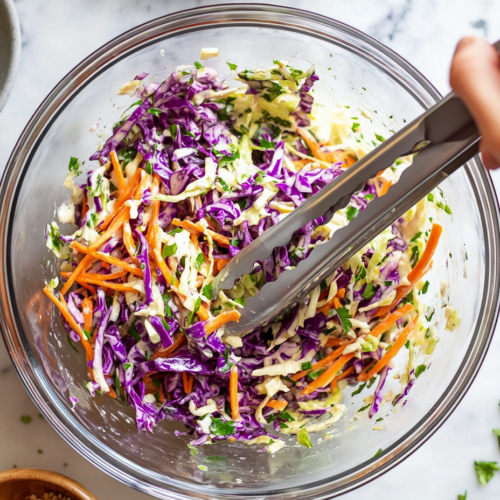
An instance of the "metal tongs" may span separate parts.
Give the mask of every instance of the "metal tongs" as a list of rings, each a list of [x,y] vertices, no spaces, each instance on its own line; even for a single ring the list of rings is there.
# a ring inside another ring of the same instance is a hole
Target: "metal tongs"
[[[380,171],[392,165],[399,157],[414,155],[412,165],[403,172],[399,181],[391,187],[383,197],[376,198],[346,226],[338,230],[328,242],[318,245],[293,270],[283,271],[275,281],[265,284],[256,297],[247,298],[238,323],[230,322],[225,327],[225,332],[234,335],[243,335],[274,320],[303,299],[327,277],[456,170],[478,153],[480,135],[471,115],[463,103],[455,94],[451,93],[442,100],[380,145],[348,169],[319,192],[308,199],[299,207],[237,254],[215,279],[212,285],[212,300],[217,297],[221,289],[231,289],[239,278],[253,270],[256,262],[265,260],[272,255],[274,249],[288,244],[293,234],[312,220],[326,215],[327,221],[338,210],[347,206],[353,194]],[[500,41],[495,48],[500,49]]]

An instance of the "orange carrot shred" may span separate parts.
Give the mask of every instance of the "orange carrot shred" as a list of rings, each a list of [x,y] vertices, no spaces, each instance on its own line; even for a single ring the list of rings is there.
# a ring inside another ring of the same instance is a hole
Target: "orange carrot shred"
[[[186,339],[185,335],[182,332],[174,341],[174,343],[166,349],[164,350],[157,351],[152,357],[153,360],[159,358],[166,358],[170,356],[175,350],[185,343]]]
[[[288,403],[287,401],[276,400],[274,399],[270,399],[266,404],[265,406],[273,408],[279,411],[282,411],[287,407]]]
[[[110,225],[107,230],[102,233],[96,241],[89,246],[89,250],[96,250],[113,236],[122,226],[125,221],[129,219],[130,215],[130,208],[125,206],[125,209],[119,214],[117,216]]]
[[[298,127],[297,132],[305,142],[311,151],[311,152],[316,159],[323,161],[328,161],[327,155],[321,149],[319,145],[312,135],[305,129]]]
[[[85,298],[82,302],[82,309],[84,317],[84,328],[87,332],[91,332],[92,327],[93,313],[93,302],[90,298]]]
[[[231,369],[229,385],[229,393],[230,399],[231,415],[234,422],[240,419],[239,403],[238,398],[238,370],[236,365],[232,365]]]
[[[78,334],[85,349],[87,356],[91,361],[94,357],[94,352],[90,344],[85,337],[81,328],[76,321],[68,309],[63,297],[62,295],[59,301],[52,291],[46,286],[43,290],[49,299],[57,306],[68,323],[73,330]]]
[[[355,367],[351,366],[341,374],[337,376],[332,380],[331,385],[331,391],[332,393],[336,390],[338,381],[348,377],[354,373],[355,371]]]
[[[128,263],[110,255],[101,252],[93,251],[89,251],[89,248],[74,241],[70,244],[74,249],[81,253],[85,253],[89,255],[95,259],[101,260],[117,267],[121,267],[122,269],[127,271],[137,276],[142,277],[143,275],[142,270]],[[76,271],[75,269],[72,274]]]
[[[115,283],[99,280],[88,278],[84,278],[80,277],[79,280],[83,282],[97,285],[102,287],[125,292],[139,293],[137,289],[132,286],[128,284]]]
[[[343,367],[348,361],[354,357],[356,353],[355,352],[344,355],[339,358],[317,378],[307,386],[303,389],[302,393],[306,395],[310,394],[320,387],[323,387],[328,384],[334,379],[336,375]]]
[[[193,374],[185,372],[182,372],[183,386],[185,393],[187,394],[191,393],[193,384],[194,378]]]
[[[92,255],[86,255],[81,261],[74,271],[72,273],[63,287],[61,291],[61,295],[65,294],[73,284],[80,274],[86,271],[94,259]]]
[[[200,320],[205,321],[209,320],[210,316],[208,309],[207,309],[203,303],[202,303],[199,308],[197,313]]]
[[[88,273],[82,273],[79,278],[80,279],[84,278],[88,278],[96,280],[104,280],[102,281],[114,280],[123,277],[127,274],[128,274],[128,271],[123,270],[115,273],[106,274]]]
[[[123,225],[123,241],[128,253],[133,260],[136,261],[136,257],[135,255],[136,251],[136,247],[134,243],[133,237],[129,221],[125,221]]]
[[[118,193],[124,192],[123,191],[125,187],[125,182],[122,169],[117,156],[116,152],[114,150],[110,152],[110,156],[114,171],[117,179],[118,185]]]
[[[409,336],[413,332],[418,319],[418,315],[406,326],[396,340],[389,349],[380,360],[378,360],[374,367],[367,372],[365,371],[361,372],[357,379],[360,381],[366,381],[370,379],[389,363],[392,358],[394,358],[406,342]]]
[[[240,317],[241,316],[239,312],[235,310],[223,312],[211,320],[205,323],[205,334],[208,335],[216,330],[225,324],[231,321],[235,321],[238,322]]]

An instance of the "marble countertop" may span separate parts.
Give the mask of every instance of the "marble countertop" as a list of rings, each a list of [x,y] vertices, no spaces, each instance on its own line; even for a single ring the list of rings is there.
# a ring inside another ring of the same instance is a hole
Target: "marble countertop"
[[[149,20],[176,10],[221,2],[198,0],[185,0],[181,2],[146,0],[16,0],[22,31],[23,46],[21,62],[14,89],[7,104],[0,114],[0,168],[2,172],[18,136],[37,106],[58,81],[81,60],[100,46],[124,31]],[[470,499],[500,499],[500,473],[485,488],[478,484],[474,471],[473,460],[500,461],[500,453],[497,440],[490,430],[500,427],[500,373],[497,366],[500,355],[500,335],[496,335],[476,380],[456,411],[428,442],[403,463],[377,480],[342,497],[348,500],[371,498],[418,500],[425,498],[454,499],[468,489]],[[494,21],[500,19],[500,3],[489,0],[454,0],[453,5],[444,0],[359,0],[352,2],[337,0],[274,0],[275,3],[311,10],[340,20],[372,35],[402,55],[418,69],[444,94],[449,90],[447,74],[454,47],[460,37],[472,33],[486,36],[492,42],[500,37],[500,25]],[[151,497],[137,492],[117,482],[95,468],[65,443],[39,414],[18,379],[2,342],[0,342],[0,391],[3,403],[0,409],[0,470],[16,467],[37,467],[49,469],[68,475],[83,483],[100,499],[143,500]],[[496,184],[500,188],[500,173],[492,175]],[[22,423],[21,416],[31,416],[31,423]]]

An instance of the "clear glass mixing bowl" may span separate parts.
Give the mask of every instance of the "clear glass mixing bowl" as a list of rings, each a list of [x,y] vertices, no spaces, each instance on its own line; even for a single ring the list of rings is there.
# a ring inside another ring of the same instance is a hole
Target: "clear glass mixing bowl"
[[[5,342],[22,381],[43,415],[69,444],[98,467],[120,481],[162,499],[289,498],[314,499],[331,498],[370,481],[408,456],[444,422],[471,384],[484,357],[496,322],[499,294],[498,208],[490,179],[476,159],[441,185],[454,214],[440,216],[445,230],[429,279],[431,288],[425,300],[436,305],[435,323],[440,339],[432,356],[432,366],[418,379],[407,405],[395,412],[383,412],[385,428],[374,432],[372,421],[352,419],[365,394],[347,400],[347,416],[338,423],[329,441],[316,434],[313,450],[291,444],[272,457],[240,443],[201,448],[197,457],[190,455],[186,437],[174,437],[175,423],[161,422],[152,435],[140,435],[136,429],[132,410],[107,397],[91,398],[80,385],[86,376],[83,352],[75,352],[66,341],[59,319],[41,292],[45,281],[55,275],[55,262],[45,247],[44,228],[68,193],[61,186],[70,156],[88,158],[102,139],[89,130],[96,122],[109,126],[117,121],[129,98],[116,96],[117,88],[144,70],[162,80],[176,65],[197,61],[201,47],[219,47],[222,56],[209,61],[216,69],[227,73],[226,60],[244,67],[265,67],[274,59],[292,60],[294,67],[305,68],[315,62],[319,77],[317,95],[373,110],[389,128],[397,128],[433,104],[441,96],[411,65],[376,41],[350,27],[321,16],[288,8],[237,4],[198,9],[161,18],[127,32],[91,55],[58,84],[34,115],[21,136],[7,166],[1,186],[0,238],[0,319]],[[443,280],[448,280],[448,301],[460,311],[461,324],[453,333],[445,330],[439,289]],[[80,402],[73,409],[68,396],[76,396]],[[398,382],[391,379],[392,388],[396,391]],[[207,458],[215,455],[226,459],[218,460]],[[206,465],[206,472],[196,465]]]

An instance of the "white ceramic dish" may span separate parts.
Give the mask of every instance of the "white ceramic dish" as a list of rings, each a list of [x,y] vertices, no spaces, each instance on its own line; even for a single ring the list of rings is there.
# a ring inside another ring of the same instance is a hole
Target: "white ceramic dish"
[[[21,32],[17,14],[13,0],[0,0],[0,111],[6,102],[13,86],[21,54]]]

